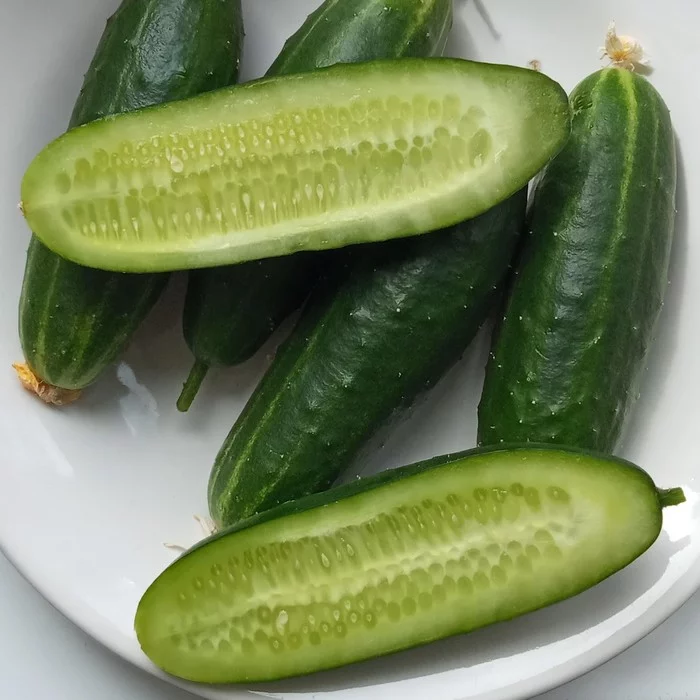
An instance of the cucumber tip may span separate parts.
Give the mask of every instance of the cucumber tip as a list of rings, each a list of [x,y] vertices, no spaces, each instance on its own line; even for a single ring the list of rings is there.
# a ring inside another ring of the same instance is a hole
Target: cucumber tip
[[[181,393],[176,403],[178,411],[185,413],[189,410],[209,370],[209,365],[200,361],[196,361],[193,366],[191,371],[186,381],[183,386]]]
[[[640,42],[636,38],[626,35],[618,35],[614,20],[609,25],[606,35],[605,44],[601,49],[601,58],[608,58],[611,66],[628,70],[633,72],[641,68],[649,70],[649,61]]]
[[[29,366],[25,363],[13,363],[13,367],[23,388],[31,393],[35,395],[45,403],[54,406],[62,406],[70,404],[77,400],[81,394],[81,390],[64,389],[50,384],[39,378]]]

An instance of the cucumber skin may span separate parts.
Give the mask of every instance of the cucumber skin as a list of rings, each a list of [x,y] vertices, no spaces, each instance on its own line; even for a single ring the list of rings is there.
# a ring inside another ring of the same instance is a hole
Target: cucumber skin
[[[495,335],[479,411],[479,443],[549,442],[611,452],[615,449],[638,390],[639,381],[666,291],[675,212],[676,156],[670,115],[661,97],[644,77],[613,67],[588,76],[572,93],[573,133],[567,146],[546,170],[533,202],[531,228],[499,331]],[[632,159],[628,170],[625,156]],[[627,103],[633,98],[636,108]]]
[[[323,255],[316,253],[299,253],[289,256],[252,261],[233,266],[190,271],[183,320],[183,329],[186,342],[197,360],[209,365],[235,365],[246,361],[257,352],[283,320],[303,303],[317,279]],[[288,39],[280,54],[267,72],[268,77],[308,71],[335,64],[405,56],[423,57],[442,54],[452,23],[452,0],[434,0],[422,5],[419,14],[414,0],[328,0],[309,16],[300,29]],[[412,22],[417,15],[420,23]]]
[[[418,3],[413,0],[327,0],[318,9],[311,13],[300,29],[287,40],[281,52],[268,71],[268,75],[280,75],[303,72],[340,63],[349,63],[405,56],[422,57],[442,55],[452,26],[453,12],[451,0],[430,0]]]
[[[209,483],[209,506],[213,519],[225,526],[286,501],[328,488],[351,463],[362,446],[380,426],[409,406],[420,392],[429,389],[460,356],[486,318],[511,260],[524,218],[526,195],[525,190],[481,216],[447,230],[356,251],[344,271],[335,268],[313,294],[297,326],[284,344],[225,441],[215,461]]]
[[[302,304],[317,277],[314,273],[323,254],[301,253],[289,256],[251,261],[237,265],[189,271],[183,319],[183,332],[187,345],[197,361],[209,366],[233,366],[249,360],[269,338],[282,321]]]
[[[191,96],[236,82],[243,34],[240,0],[124,0],[107,24],[86,76],[69,124],[69,129],[106,116]],[[59,257],[32,235],[29,247],[19,308],[19,332],[25,359],[36,375],[49,384],[66,389],[85,389],[122,352],[134,332],[159,298],[169,278],[169,274],[148,274],[138,275],[108,272],[82,266]]]
[[[271,508],[257,512],[222,528],[213,534],[197,543],[181,555],[176,561],[209,544],[226,536],[254,526],[322,507],[360,495],[366,492],[418,474],[474,457],[522,452],[527,455],[534,455],[539,451],[554,455],[568,455],[573,458],[593,459],[634,471],[651,488],[657,490],[655,483],[649,474],[637,465],[622,458],[615,456],[569,446],[561,447],[545,443],[529,443],[517,444],[513,443],[506,447],[498,446],[482,446],[444,455],[440,455],[412,464],[382,471],[369,477],[361,477],[348,483],[336,486],[327,490],[316,491],[301,497],[282,502]],[[657,524],[660,531],[662,521],[660,516]]]
[[[681,489],[672,489],[674,497],[665,503],[664,492],[659,490],[647,472],[630,462],[611,456],[573,448],[564,449],[531,443],[527,445],[511,445],[507,449],[496,447],[479,448],[441,456],[358,480],[322,493],[316,493],[298,500],[288,502],[268,511],[260,513],[200,541],[170,565],[150,586],[140,600],[135,619],[135,629],[143,649],[148,654],[146,641],[149,633],[148,611],[152,599],[157,599],[161,590],[167,589],[169,574],[175,574],[184,566],[190,577],[196,570],[196,561],[191,556],[206,548],[225,545],[226,539],[235,534],[258,526],[268,525],[268,531],[283,519],[315,510],[321,514],[326,507],[347,500],[353,500],[354,511],[363,511],[362,496],[368,492],[382,488],[390,489],[392,484],[432,471],[448,468],[468,470],[489,460],[497,461],[502,457],[555,462],[550,467],[553,474],[560,473],[557,464],[565,460],[575,464],[577,469],[599,470],[606,469],[612,472],[624,472],[626,476],[639,481],[639,494],[647,490],[649,497],[649,521],[643,525],[647,531],[644,538],[640,537],[634,548],[610,562],[585,580],[571,581],[553,598],[506,609],[502,608],[493,611],[494,618],[488,624],[510,620],[525,614],[575,596],[605,580],[646,552],[658,538],[663,524],[662,508],[683,503],[685,499]],[[300,674],[278,673],[273,667],[267,670],[264,677],[245,677],[231,666],[230,674],[237,678],[221,676],[216,678],[194,677],[179,673],[171,666],[165,671],[196,682],[212,683],[250,681],[272,681]],[[305,668],[302,674],[330,669],[370,658],[369,654],[360,652],[356,655],[348,654],[352,659],[326,659],[312,668]],[[439,633],[431,637],[408,641],[399,647],[386,650],[380,655],[385,655],[425,644],[443,637]],[[471,626],[451,634],[472,632],[479,627]],[[342,523],[334,521],[334,526],[342,530]],[[201,571],[204,576],[210,575],[208,571]]]

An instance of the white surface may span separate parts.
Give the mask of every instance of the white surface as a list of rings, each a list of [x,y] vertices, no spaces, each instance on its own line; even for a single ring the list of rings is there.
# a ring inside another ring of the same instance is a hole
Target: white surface
[[[100,646],[57,612],[26,583],[0,554],[0,661],[0,697],[15,700],[195,700],[194,696],[149,676]],[[697,662],[697,651],[700,640],[700,594],[697,594],[669,620],[632,648],[591,673],[536,698],[542,700],[697,700],[700,686],[700,666]]]
[[[123,364],[111,371],[79,404],[64,411],[46,409],[19,388],[8,367],[20,354],[16,336],[16,306],[28,233],[16,209],[18,183],[29,159],[52,137],[62,132],[102,26],[117,0],[26,0],[5,4],[0,30],[0,81],[7,106],[0,113],[0,225],[4,249],[0,261],[0,368],[2,461],[0,467],[0,544],[38,588],[82,627],[132,662],[150,668],[138,649],[132,630],[133,611],[143,589],[172,558],[161,542],[191,543],[199,534],[189,514],[205,512],[205,486],[211,460],[266,361],[265,354],[244,369],[221,375],[217,389],[210,381],[192,415],[179,416],[173,405],[189,361],[179,334],[177,295],[171,295],[134,343]],[[667,0],[661,14],[657,0],[591,0],[586,3],[556,3],[551,0],[488,0],[491,29],[474,2],[460,4],[450,53],[523,65],[533,58],[568,88],[599,65],[595,53],[609,20],[614,17],[622,31],[642,37],[655,62],[654,80],[670,104],[684,151],[673,284],[641,403],[633,421],[625,454],[650,470],[662,486],[685,486],[690,503],[667,513],[664,532],[652,550],[630,568],[577,599],[502,626],[357,667],[273,686],[278,697],[373,700],[377,687],[408,700],[470,698],[488,699],[526,697],[598,664],[641,637],[685,601],[700,581],[700,539],[697,474],[697,389],[699,385],[697,301],[700,294],[700,241],[687,235],[698,220],[698,208],[686,211],[686,191],[700,191],[700,167],[697,122],[698,95],[678,78],[678,71],[698,73],[700,58],[694,36],[700,8],[683,0]],[[473,445],[484,345],[464,361],[366,466],[373,470]],[[252,0],[248,1],[246,75],[259,74],[317,0]]]

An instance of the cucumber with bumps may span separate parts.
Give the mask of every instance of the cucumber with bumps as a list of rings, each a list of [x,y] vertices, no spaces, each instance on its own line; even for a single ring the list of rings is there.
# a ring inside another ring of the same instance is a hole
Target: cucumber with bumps
[[[174,676],[205,683],[267,681],[323,670],[404,649],[516,617],[580,593],[628,565],[655,543],[662,525],[662,508],[684,502],[682,489],[658,490],[648,474],[618,459],[580,452],[534,448],[476,451],[448,456],[389,472],[279,507],[202,542],[165,570],[141,597],[134,624],[142,649],[156,665]]]
[[[235,82],[243,37],[240,0],[124,0],[107,25],[89,69],[70,121],[71,128],[111,115],[167,101],[180,99]],[[76,398],[78,391],[91,384],[120,353],[161,294],[167,280],[166,275],[131,275],[110,273],[81,266],[58,256],[33,236],[29,247],[19,311],[19,332],[27,366],[18,366],[20,376],[27,386],[52,403],[61,404]]]
[[[183,100],[107,118],[70,131],[46,147],[30,164],[21,183],[25,219],[45,244],[64,256],[90,266],[128,272],[149,272],[217,266],[255,259],[421,234],[479,215],[521,189],[562,147],[570,131],[567,95],[555,81],[529,69],[442,58],[404,58],[333,66],[290,76],[267,78]]]
[[[326,489],[350,466],[370,437],[438,380],[462,354],[486,318],[507,272],[524,221],[526,197],[524,190],[482,216],[450,229],[357,251],[357,260],[348,261],[344,271],[333,268],[324,284],[314,291],[298,324],[279,352],[219,451],[209,481],[209,506],[213,519],[226,526],[285,501]]]
[[[190,272],[183,322],[184,336],[196,360],[177,407],[184,411],[189,408],[210,366],[239,364],[252,356],[286,317],[303,302],[316,280],[320,262],[317,254],[300,254],[205,270]],[[438,56],[442,54],[452,25],[452,0],[432,0],[420,3],[410,0],[326,0],[289,39],[268,72],[270,76],[303,72],[334,64],[404,56]]]
[[[548,167],[538,187],[532,209],[531,230],[493,346],[479,411],[479,438],[481,445],[529,441],[563,444],[609,452],[615,449],[637,394],[639,381],[652,341],[667,285],[675,215],[676,159],[673,130],[667,106],[647,79],[622,68],[607,68],[588,77],[572,92],[573,134],[567,146]]]

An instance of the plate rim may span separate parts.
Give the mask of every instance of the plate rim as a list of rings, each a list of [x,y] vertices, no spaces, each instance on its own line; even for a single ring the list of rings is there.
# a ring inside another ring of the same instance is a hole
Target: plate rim
[[[172,686],[181,688],[200,697],[232,700],[261,694],[253,687],[231,686],[223,693],[220,688],[186,682],[164,673],[151,663],[141,651],[135,636],[128,636],[119,629],[100,621],[99,611],[91,607],[63,581],[53,581],[42,569],[41,562],[35,557],[27,556],[20,538],[10,537],[0,530],[0,551],[28,584],[60,614],[96,642],[131,665]],[[700,556],[696,556],[682,574],[676,577],[666,590],[662,592],[649,609],[636,616],[598,645],[567,660],[555,667],[539,671],[533,676],[478,695],[453,697],[453,700],[524,700],[559,687],[588,673],[615,658],[651,633],[682,607],[700,588]],[[300,695],[312,697],[312,690]]]
[[[581,655],[572,658],[558,666],[538,673],[532,677],[480,695],[454,697],[450,700],[532,700],[542,694],[560,687],[587,674],[614,659],[650,634],[684,606],[700,588],[700,557],[654,602],[654,615],[649,611],[633,620],[625,627],[616,631],[600,644]],[[16,555],[0,531],[0,551],[24,579],[30,585],[61,615],[108,651],[156,679],[187,691],[198,697],[215,700],[222,698],[236,699],[257,696],[260,692],[245,686],[209,686],[187,682],[165,673],[150,662],[140,649],[134,635],[130,644],[121,645],[115,641],[120,637],[108,634],[89,622],[87,607],[80,599],[69,592],[65,596],[52,593],[62,588],[42,585],[42,577],[34,574],[32,565],[22,565],[26,559]],[[71,610],[71,600],[75,607]]]

